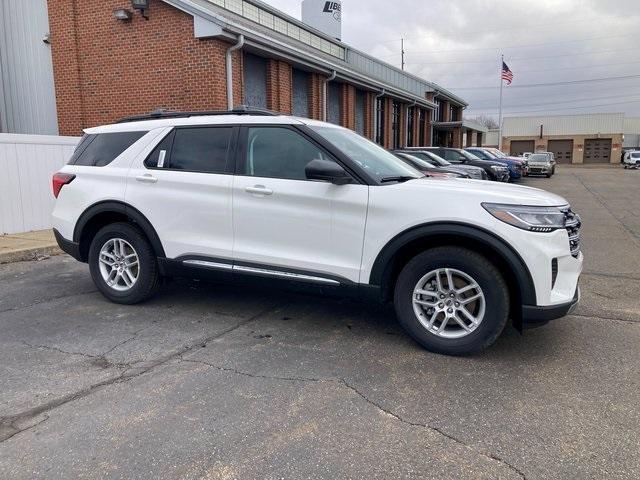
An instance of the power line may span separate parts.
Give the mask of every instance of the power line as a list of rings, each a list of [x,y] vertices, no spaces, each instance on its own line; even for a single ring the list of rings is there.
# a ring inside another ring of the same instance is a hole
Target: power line
[[[549,42],[533,44],[517,45],[502,47],[483,47],[462,49],[448,50],[421,51],[407,52],[407,55],[416,55],[437,54],[444,53],[467,52],[471,51],[494,50],[498,51],[519,48],[530,48],[550,45],[554,45],[570,43],[576,43],[580,42],[605,39],[621,37],[637,36],[637,32],[632,34],[623,34],[595,37],[573,40]]]
[[[632,103],[640,103],[640,100],[632,100],[634,101],[601,104],[580,106],[578,107],[571,107],[549,108],[532,110],[514,111],[507,112],[507,114],[515,114],[528,113],[543,112],[563,110],[573,110],[585,108],[589,108],[606,107],[620,105],[626,105]],[[499,112],[496,110],[474,110],[470,109],[465,111],[465,113],[473,112],[474,115],[487,114],[495,114]]]
[[[630,95],[625,95],[604,96],[598,97],[591,97],[568,100],[549,102],[540,102],[524,104],[517,104],[511,105],[504,108],[534,107],[549,105],[554,105],[566,103],[570,103],[587,101],[616,99],[625,98],[629,97]],[[640,94],[631,94],[632,97],[636,97]],[[628,99],[635,101],[638,99],[634,98],[632,99]]]
[[[617,49],[597,51],[580,52],[576,53],[544,56],[522,57],[516,57],[506,58],[505,60],[511,63],[511,62],[523,60],[529,61],[531,60],[580,56],[622,52],[631,51],[637,51],[637,48],[631,48],[627,49]],[[437,62],[407,62],[407,65],[435,65],[458,64],[481,64],[496,63],[495,58],[490,60],[478,61],[459,61]]]
[[[640,74],[638,75],[629,75],[625,76],[609,77],[590,79],[575,80],[559,82],[555,82],[531,84],[515,85],[510,85],[508,89],[522,88],[539,87],[554,86],[565,85],[580,84],[596,82],[620,80],[636,78],[640,78]],[[450,90],[474,90],[495,89],[499,89],[499,86],[482,86],[480,87],[446,87]]]

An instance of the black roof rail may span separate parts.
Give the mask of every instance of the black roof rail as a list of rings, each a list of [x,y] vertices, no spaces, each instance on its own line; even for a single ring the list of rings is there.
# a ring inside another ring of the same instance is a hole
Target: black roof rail
[[[240,105],[231,110],[203,111],[177,111],[163,108],[159,108],[147,114],[125,117],[117,121],[117,123],[124,123],[148,120],[152,120],[174,118],[186,118],[196,116],[232,115],[276,116],[281,114],[265,109],[251,107],[244,105]]]

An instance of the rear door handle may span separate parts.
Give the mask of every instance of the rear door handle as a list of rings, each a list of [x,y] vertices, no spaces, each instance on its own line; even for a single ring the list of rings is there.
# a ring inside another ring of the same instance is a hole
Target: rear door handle
[[[155,183],[159,180],[157,178],[150,174],[145,174],[136,177],[136,180],[143,183]]]
[[[271,195],[273,194],[273,190],[269,189],[262,185],[256,185],[252,187],[246,187],[245,190],[247,193],[261,195]]]

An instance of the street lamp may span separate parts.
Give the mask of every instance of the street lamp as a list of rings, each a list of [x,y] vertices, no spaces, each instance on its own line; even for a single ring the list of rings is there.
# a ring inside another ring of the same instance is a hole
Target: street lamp
[[[146,15],[146,11],[149,7],[149,0],[131,0],[131,4],[133,9],[135,10],[139,10],[141,13],[142,17],[147,20],[150,18]]]

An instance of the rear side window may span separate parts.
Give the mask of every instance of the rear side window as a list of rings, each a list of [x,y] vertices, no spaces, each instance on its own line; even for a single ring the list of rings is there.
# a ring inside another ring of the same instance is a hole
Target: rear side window
[[[136,132],[122,132],[87,135],[82,139],[73,156],[69,164],[83,166],[104,166],[110,163],[117,157],[148,132],[144,131],[138,131]]]
[[[232,127],[200,127],[196,128],[180,128],[175,131],[168,168],[172,169],[211,173],[225,173],[227,169],[227,164],[233,129]]]

